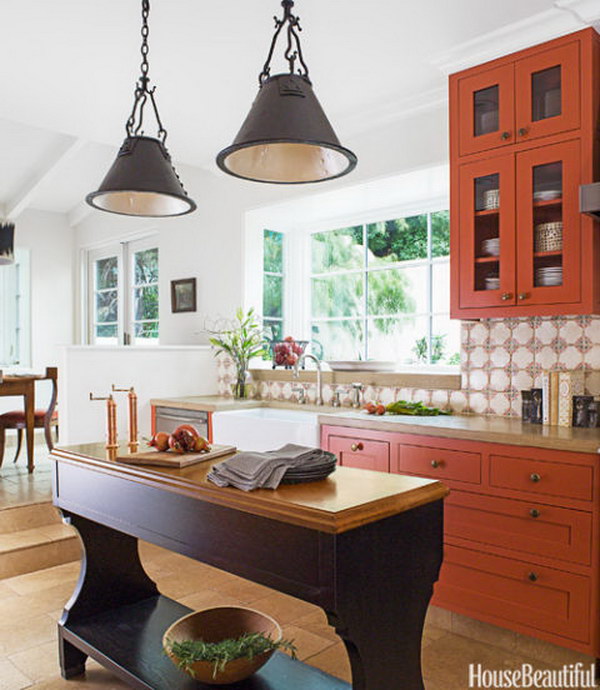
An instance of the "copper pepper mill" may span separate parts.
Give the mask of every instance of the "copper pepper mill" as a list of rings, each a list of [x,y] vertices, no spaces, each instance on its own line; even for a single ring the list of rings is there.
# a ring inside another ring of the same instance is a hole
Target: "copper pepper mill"
[[[95,396],[90,391],[89,399],[93,401],[102,400],[106,400],[107,424],[107,440],[105,448],[109,451],[114,451],[118,448],[117,429],[117,406],[112,395],[110,395],[105,397]]]
[[[138,432],[137,396],[134,387],[126,388],[118,388],[112,383],[112,392],[128,392],[128,446],[131,453],[136,453],[139,447]]]

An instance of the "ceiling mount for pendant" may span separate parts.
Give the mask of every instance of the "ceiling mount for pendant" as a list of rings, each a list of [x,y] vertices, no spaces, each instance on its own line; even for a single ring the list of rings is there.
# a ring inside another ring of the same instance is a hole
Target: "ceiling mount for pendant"
[[[168,133],[162,124],[155,98],[156,85],[150,88],[148,55],[149,49],[148,42],[149,30],[148,19],[150,7],[149,0],[142,0],[142,15],[141,74],[135,87],[133,108],[125,126],[126,136],[115,161],[106,175],[98,190],[87,195],[86,200],[93,207],[118,214],[147,217],[160,217],[181,215],[195,211],[196,205],[187,194],[173,166],[165,144]],[[159,130],[156,137],[145,136],[143,127],[144,109],[149,101]]]
[[[14,223],[0,223],[0,266],[12,264],[15,260],[14,253],[14,231],[15,227]]]
[[[259,91],[249,113],[232,145],[219,152],[216,163],[225,172],[237,177],[260,182],[282,184],[298,184],[331,180],[351,172],[358,162],[353,152],[342,146],[313,91],[308,69],[302,51],[299,36],[301,29],[298,17],[292,13],[293,0],[282,0],[284,12],[282,19],[275,17],[275,31],[265,63],[259,77]],[[284,56],[289,66],[289,73],[271,76],[271,63],[278,39],[285,28],[287,40]]]

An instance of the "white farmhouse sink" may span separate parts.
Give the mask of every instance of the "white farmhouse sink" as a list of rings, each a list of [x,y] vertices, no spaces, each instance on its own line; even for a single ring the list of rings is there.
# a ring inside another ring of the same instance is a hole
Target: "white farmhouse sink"
[[[316,447],[320,446],[318,413],[301,410],[266,408],[254,408],[252,409],[215,412],[212,418],[214,442],[220,444],[231,444],[242,450],[265,451],[275,449],[289,442]]]

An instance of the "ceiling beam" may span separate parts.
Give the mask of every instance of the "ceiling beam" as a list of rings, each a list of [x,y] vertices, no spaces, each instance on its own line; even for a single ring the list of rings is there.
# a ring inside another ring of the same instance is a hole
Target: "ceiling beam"
[[[80,223],[93,211],[93,207],[92,207],[84,201],[82,200],[67,213],[68,222],[71,227],[75,227]]]
[[[33,201],[39,189],[53,177],[57,174],[59,168],[79,152],[87,143],[86,139],[70,137],[68,141],[64,143],[58,153],[54,158],[47,166],[40,170],[16,196],[5,204],[5,212],[4,217],[14,221],[24,211],[28,208]]]

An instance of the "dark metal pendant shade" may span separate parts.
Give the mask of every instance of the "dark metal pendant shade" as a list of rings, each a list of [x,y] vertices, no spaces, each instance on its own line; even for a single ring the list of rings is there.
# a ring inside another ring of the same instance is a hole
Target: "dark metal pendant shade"
[[[14,263],[14,231],[15,227],[13,223],[2,223],[0,226],[0,265],[8,265]]]
[[[232,145],[217,154],[217,164],[222,170],[237,177],[266,183],[297,184],[329,180],[347,174],[356,166],[357,158],[351,151],[341,145],[314,92],[310,81],[304,76],[292,74],[281,74],[270,77],[263,82],[249,113]]]
[[[155,138],[143,136],[131,136],[126,138],[114,162],[97,191],[87,195],[86,200],[90,205],[102,210],[125,215],[151,217],[174,216],[186,214],[195,210],[196,204],[187,195],[171,162],[170,156],[162,142]]]

